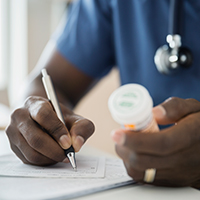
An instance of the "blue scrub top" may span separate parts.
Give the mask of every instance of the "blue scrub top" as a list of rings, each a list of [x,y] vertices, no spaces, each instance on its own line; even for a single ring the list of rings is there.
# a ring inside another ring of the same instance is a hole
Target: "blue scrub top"
[[[121,84],[132,83],[137,83],[141,84],[147,88],[153,98],[155,106],[169,97],[174,96],[182,98],[194,98],[200,101],[200,1],[192,0],[184,0],[184,8],[183,12],[184,16],[182,20],[182,44],[190,49],[193,54],[193,64],[191,68],[180,71],[177,75],[169,76],[163,75],[158,72],[154,63],[154,55],[157,49],[166,43],[166,36],[168,32],[169,6],[169,0],[80,0],[75,2],[72,8],[65,27],[57,42],[57,49],[62,55],[79,69],[88,75],[96,78],[100,78],[104,76],[115,66],[119,69]]]

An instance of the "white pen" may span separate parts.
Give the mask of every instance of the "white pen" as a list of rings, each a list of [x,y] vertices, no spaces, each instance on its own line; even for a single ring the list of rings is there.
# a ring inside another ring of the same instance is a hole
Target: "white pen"
[[[47,73],[46,69],[42,69],[42,76],[43,74],[42,81],[48,98],[51,102],[53,106],[58,117],[63,123],[65,125],[64,119],[59,105],[57,99],[52,82],[50,77]],[[77,169],[75,157],[75,154],[73,146],[72,146],[68,149],[64,150],[65,152],[65,154],[68,158],[74,170],[76,170]]]

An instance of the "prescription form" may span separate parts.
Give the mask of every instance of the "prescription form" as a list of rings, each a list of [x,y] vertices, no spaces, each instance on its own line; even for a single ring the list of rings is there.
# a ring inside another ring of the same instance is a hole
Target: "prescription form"
[[[47,168],[23,165],[19,159],[18,161],[14,155],[9,155],[0,157],[0,199],[15,199],[15,198],[23,200],[52,199],[72,199],[72,198],[104,190],[134,183],[134,182],[127,174],[123,164],[121,160],[117,158],[104,158],[100,156],[94,157],[77,156],[77,160],[79,163],[80,169],[77,169],[77,173],[71,170],[71,166],[66,167],[66,172],[63,177],[59,173],[63,174],[63,164],[67,163],[61,163],[61,165],[56,166]],[[72,172],[71,176],[69,172]],[[84,162],[87,160],[89,162]]]

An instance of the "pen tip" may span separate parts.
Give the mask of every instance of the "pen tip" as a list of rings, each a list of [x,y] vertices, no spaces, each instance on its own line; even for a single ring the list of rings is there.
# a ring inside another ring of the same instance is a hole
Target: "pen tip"
[[[73,152],[71,152],[67,154],[67,156],[72,166],[75,171],[77,170],[76,167],[77,169],[76,165],[75,156]]]

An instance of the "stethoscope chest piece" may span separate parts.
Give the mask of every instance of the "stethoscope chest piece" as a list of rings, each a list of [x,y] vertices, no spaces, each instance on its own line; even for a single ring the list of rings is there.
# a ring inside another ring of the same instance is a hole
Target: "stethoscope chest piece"
[[[181,37],[180,32],[180,22],[181,16],[182,0],[171,0],[170,3],[170,10],[169,29],[169,33],[166,38],[166,40],[168,44],[161,46],[156,52],[154,57],[154,61],[157,68],[160,73],[168,75],[169,74],[173,74],[177,72],[182,68],[187,68],[191,66],[192,64],[192,60],[193,60],[191,51],[187,48],[183,46],[182,45]]]
[[[158,49],[155,54],[154,59],[154,61],[156,65],[158,71],[162,74],[168,75],[177,73],[181,68],[187,68],[191,66],[192,64],[192,54],[190,50],[188,48],[181,46],[181,42],[180,41],[176,42],[173,41],[169,42],[168,40],[169,44],[170,45],[164,45],[159,48]],[[179,37],[177,34],[175,37]]]

